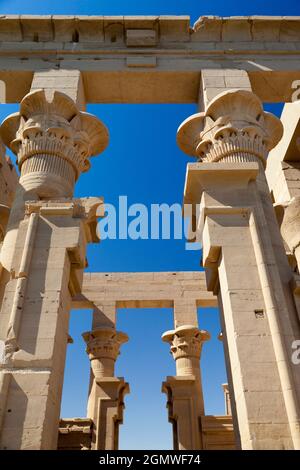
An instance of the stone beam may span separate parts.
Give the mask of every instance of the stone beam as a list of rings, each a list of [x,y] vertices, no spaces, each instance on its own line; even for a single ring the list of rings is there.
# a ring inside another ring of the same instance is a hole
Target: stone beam
[[[245,70],[249,75],[252,89],[264,102],[291,101],[293,81],[299,79],[300,65],[300,17],[201,17],[191,28],[189,16],[118,17],[22,16],[0,17],[0,79],[6,83],[7,93],[6,102],[18,102],[29,90],[34,72],[52,69],[81,70],[88,102],[97,103],[196,103],[198,99],[200,72],[204,69],[230,69]]]
[[[197,307],[217,307],[217,299],[212,293],[207,291],[205,273],[201,272],[163,272],[125,273],[84,273],[82,293],[73,298],[73,308],[94,308],[95,321],[102,325],[104,321],[104,312],[109,311],[105,324],[110,325],[115,322],[115,308],[174,308],[176,326],[189,322],[195,324],[195,311]]]

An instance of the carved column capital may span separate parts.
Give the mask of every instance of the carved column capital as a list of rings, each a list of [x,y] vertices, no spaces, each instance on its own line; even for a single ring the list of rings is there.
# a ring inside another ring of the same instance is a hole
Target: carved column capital
[[[170,343],[170,351],[176,363],[177,375],[198,375],[200,370],[199,362],[204,341],[210,339],[210,334],[204,330],[200,330],[196,327],[192,325],[184,325],[172,330],[165,332],[162,336],[162,341]]]
[[[117,358],[120,353],[120,348],[122,344],[128,341],[128,337],[125,333],[117,331],[113,328],[105,327],[86,332],[82,335],[87,345],[86,352],[88,353],[94,375],[96,380],[105,377],[114,377],[114,365]]]
[[[282,136],[283,128],[280,120],[270,113],[264,111],[260,100],[254,93],[244,90],[228,90],[217,95],[210,103],[205,112],[195,114],[186,119],[180,126],[177,133],[177,143],[183,152],[196,157],[199,161],[212,162],[224,161],[237,162],[262,161],[264,165],[268,152],[278,143]]]
[[[102,122],[93,115],[80,111],[70,97],[63,93],[54,90],[51,97],[43,90],[37,90],[27,94],[20,103],[20,111],[7,117],[2,124],[0,130],[1,136],[5,144],[16,154],[21,176],[20,182],[27,191],[31,190],[37,193],[39,197],[61,197],[72,196],[75,182],[81,173],[87,171],[90,166],[89,158],[103,151],[108,143],[108,131]]]

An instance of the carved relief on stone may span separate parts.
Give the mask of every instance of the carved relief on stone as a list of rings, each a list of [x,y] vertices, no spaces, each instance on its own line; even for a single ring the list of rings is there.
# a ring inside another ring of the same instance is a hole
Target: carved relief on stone
[[[283,131],[281,121],[271,113],[265,112],[258,97],[250,91],[242,90],[228,90],[215,97],[208,106],[205,112],[195,114],[186,119],[180,126],[177,133],[177,142],[182,151],[190,155],[197,157],[199,161],[212,162],[224,161],[233,162],[257,161],[258,158],[264,164],[268,153],[281,139]]]
[[[26,190],[35,190],[40,197],[50,197],[71,196],[75,182],[81,173],[87,171],[90,166],[89,158],[103,151],[108,143],[108,131],[102,122],[93,115],[80,111],[72,99],[63,93],[56,91],[50,96],[43,90],[37,90],[27,94],[20,103],[20,111],[7,117],[2,124],[0,130],[3,141],[17,156],[18,165],[21,173],[20,181]]]
[[[197,368],[199,370],[199,362],[204,341],[210,340],[210,334],[204,330],[200,330],[196,327],[192,325],[183,325],[174,330],[167,331],[162,336],[162,341],[170,343],[170,351],[176,363],[177,369],[177,375],[187,375],[195,373]]]
[[[125,333],[117,331],[113,328],[108,327],[104,328],[101,328],[86,332],[82,335],[87,345],[86,352],[88,353],[91,364],[92,370],[96,379],[103,377],[110,377],[114,376],[114,364],[120,352],[120,348],[122,344],[128,341],[128,337]]]

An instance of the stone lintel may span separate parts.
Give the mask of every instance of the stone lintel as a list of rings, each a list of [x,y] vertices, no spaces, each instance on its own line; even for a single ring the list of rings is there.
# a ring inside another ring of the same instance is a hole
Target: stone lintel
[[[212,293],[208,292],[204,272],[198,271],[194,272],[160,272],[128,273],[124,272],[116,273],[84,273],[82,293],[73,298],[73,308],[94,308],[96,322],[97,316],[101,324],[112,325],[115,321],[115,309],[120,308],[174,308],[175,320],[175,328],[181,324],[193,323],[197,325],[196,307],[217,307],[217,299]],[[107,311],[107,319],[104,318]]]
[[[87,103],[198,103],[201,70],[221,71],[232,68],[237,74],[243,68],[248,74],[252,89],[263,102],[286,102],[292,100],[292,82],[299,79],[300,17],[234,17],[224,18],[212,16],[202,16],[191,28],[189,16],[91,16],[75,16],[53,15],[43,16],[21,15],[3,15],[0,19],[0,39],[1,43],[0,60],[0,80],[4,81],[6,88],[5,102],[18,103],[29,90],[35,72],[34,86],[51,86],[54,73],[63,75],[63,70],[81,71]],[[247,88],[246,77],[241,81],[236,75],[226,77],[226,86],[233,87],[238,82],[238,87]],[[75,98],[76,93],[70,84],[70,79],[60,85]],[[154,67],[151,78],[144,68]],[[145,53],[152,57],[140,59]]]

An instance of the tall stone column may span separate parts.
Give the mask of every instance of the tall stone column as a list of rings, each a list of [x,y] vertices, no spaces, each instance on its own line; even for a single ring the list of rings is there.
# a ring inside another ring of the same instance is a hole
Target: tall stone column
[[[201,418],[204,414],[204,407],[201,378],[200,365],[200,359],[203,343],[210,338],[209,333],[192,325],[182,325],[173,330],[165,332],[162,337],[163,341],[168,342],[171,346],[170,350],[176,363],[176,376],[167,378],[162,387],[162,391],[167,394],[168,398],[167,407],[168,405],[169,420],[173,425],[173,446],[175,450],[190,450],[202,448]]]
[[[115,361],[120,353],[120,348],[122,344],[128,341],[128,336],[124,333],[117,331],[111,327],[102,327],[82,334],[87,346],[86,350],[89,356],[93,378],[91,385],[88,402],[87,417],[93,420],[92,450],[118,450],[119,425],[123,423],[124,396],[129,392],[129,385],[124,380],[124,378],[118,378],[114,376]]]
[[[72,199],[75,182],[82,172],[89,170],[89,158],[101,152],[108,143],[107,129],[96,117],[80,111],[72,99],[65,94],[57,91],[36,90],[25,96],[20,105],[20,111],[10,116],[2,123],[0,131],[3,141],[16,154],[21,175],[1,253],[1,260],[3,268],[1,281],[5,288],[0,318],[0,334],[5,346],[5,352],[1,362],[0,383],[0,448],[5,449],[56,449],[57,443],[61,397],[68,333],[69,313],[72,295],[80,292],[83,270],[86,265],[86,243],[97,241],[96,228],[97,216],[103,215],[103,202],[100,198]]]
[[[202,238],[203,252],[203,261],[206,271],[209,289],[218,294],[221,301],[222,328],[229,356],[235,406],[232,411],[236,415],[243,449],[265,449],[300,448],[299,405],[300,388],[298,371],[291,361],[291,344],[300,333],[289,284],[292,274],[288,264],[264,174],[265,163],[269,150],[277,144],[282,135],[282,125],[276,117],[263,111],[260,101],[250,90],[236,90],[222,92],[209,103],[205,111],[191,116],[179,128],[177,137],[180,148],[185,152],[198,158],[198,163],[188,165],[186,182],[185,203],[200,204],[198,230]]]

